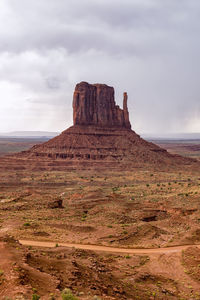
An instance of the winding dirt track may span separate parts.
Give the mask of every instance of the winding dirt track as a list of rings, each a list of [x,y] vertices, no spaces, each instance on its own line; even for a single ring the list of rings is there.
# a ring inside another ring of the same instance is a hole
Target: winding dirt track
[[[87,250],[97,251],[108,252],[116,253],[135,254],[158,254],[177,253],[188,248],[190,246],[195,246],[199,248],[200,248],[200,244],[196,245],[191,245],[175,246],[163,248],[146,249],[140,248],[141,249],[127,248],[121,248],[105,246],[91,245],[78,244],[66,243],[51,242],[43,241],[23,240],[19,240],[19,243],[26,246],[45,247],[52,248],[57,246],[61,246],[63,247],[80,249]]]

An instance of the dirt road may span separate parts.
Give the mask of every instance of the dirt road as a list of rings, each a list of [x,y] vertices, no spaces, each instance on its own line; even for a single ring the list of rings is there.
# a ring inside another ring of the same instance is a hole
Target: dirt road
[[[195,246],[199,248],[200,248],[200,244],[196,245],[191,245],[175,246],[163,248],[145,249],[139,248],[141,249],[125,248],[121,248],[104,246],[92,245],[77,244],[65,243],[51,242],[43,241],[23,240],[19,240],[19,243],[23,245],[30,246],[43,247],[47,247],[52,248],[58,246],[87,250],[97,251],[108,252],[116,253],[133,254],[142,254],[140,255],[147,254],[159,254],[166,253],[164,254],[171,253],[176,253],[180,252],[184,250],[190,246]]]

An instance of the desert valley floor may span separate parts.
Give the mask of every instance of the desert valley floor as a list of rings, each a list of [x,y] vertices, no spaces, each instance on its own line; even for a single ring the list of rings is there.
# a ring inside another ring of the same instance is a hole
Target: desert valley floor
[[[196,169],[186,168],[160,169],[140,168],[128,170],[74,170],[66,171],[23,169],[16,167],[14,171],[2,168],[3,162],[1,165],[0,192],[0,299],[38,299],[37,295],[44,299],[62,299],[61,294],[66,287],[71,290],[69,299],[195,299],[200,299],[200,250],[196,245],[200,244],[200,172]],[[40,247],[31,246],[31,241],[51,242],[51,248],[44,245]],[[95,245],[113,247],[113,252],[95,248]],[[80,244],[84,247],[64,247],[58,243]],[[19,244],[20,240],[27,240],[30,246]],[[157,252],[145,252],[146,248],[161,250]],[[182,248],[170,248],[178,245],[189,245]],[[124,253],[115,249],[126,249]],[[184,154],[191,156],[191,146],[190,151]],[[140,250],[132,253],[132,248]],[[199,157],[194,151],[192,156]]]

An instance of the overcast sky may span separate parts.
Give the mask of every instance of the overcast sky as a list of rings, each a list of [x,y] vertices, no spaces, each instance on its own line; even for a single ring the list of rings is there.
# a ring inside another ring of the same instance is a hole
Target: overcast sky
[[[86,81],[93,83],[105,83],[115,88],[116,102],[121,105],[123,92],[127,91],[129,97],[128,103],[132,128],[140,134],[147,133],[200,132],[200,4],[200,0],[58,0],[0,0],[0,132],[23,130],[38,130],[61,131],[72,125],[72,98],[74,88],[77,82]]]

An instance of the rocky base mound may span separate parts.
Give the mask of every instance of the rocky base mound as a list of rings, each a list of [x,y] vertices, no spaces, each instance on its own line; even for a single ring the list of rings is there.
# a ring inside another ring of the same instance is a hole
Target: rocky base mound
[[[191,163],[193,160],[176,155],[171,155],[165,150],[152,143],[150,143],[144,140],[131,129],[111,127],[111,128],[104,127],[74,125],[56,137],[41,145],[36,145],[28,151],[21,152],[16,156],[19,158],[35,159],[56,160],[64,160],[76,162],[84,161],[85,162],[93,161],[125,163],[129,163],[133,165],[144,164],[164,164]]]

